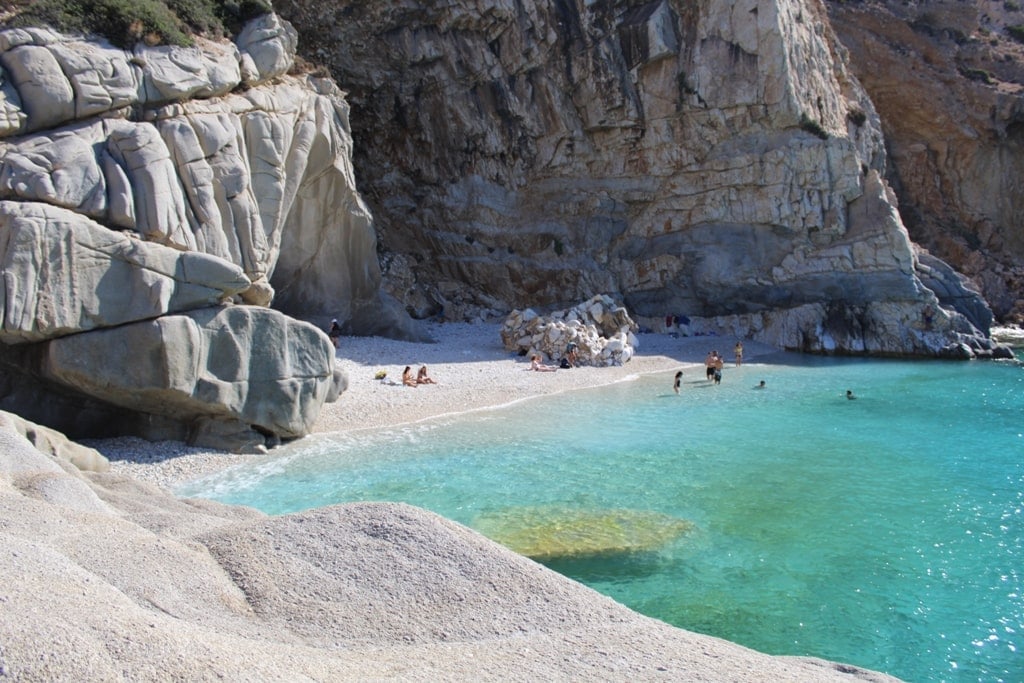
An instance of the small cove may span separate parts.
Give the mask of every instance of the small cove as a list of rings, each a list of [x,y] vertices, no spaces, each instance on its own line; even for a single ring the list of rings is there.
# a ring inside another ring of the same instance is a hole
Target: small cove
[[[769,653],[811,655],[879,669],[908,680],[1020,680],[1024,602],[1021,579],[1024,556],[1024,369],[1011,363],[853,360],[780,355],[765,362],[727,369],[721,387],[704,382],[702,369],[686,370],[680,396],[671,391],[671,376],[656,376],[388,430],[317,436],[294,443],[262,459],[189,484],[178,493],[249,505],[277,514],[353,500],[399,500],[429,509],[472,527],[503,516],[513,521],[536,510],[641,511],[692,522],[692,530],[646,551],[545,560],[548,565],[645,614],[688,629],[725,638]],[[859,398],[845,400],[847,387]]]

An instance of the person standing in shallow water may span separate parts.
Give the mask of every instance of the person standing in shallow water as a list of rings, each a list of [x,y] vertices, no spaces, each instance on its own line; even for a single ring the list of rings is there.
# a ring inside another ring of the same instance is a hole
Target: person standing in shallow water
[[[682,371],[680,370],[675,374],[673,388],[675,393],[679,394],[682,375]]]
[[[735,366],[739,368],[742,364],[743,352],[743,346],[741,341],[737,341],[734,348],[735,362]]]
[[[706,375],[706,380],[712,380],[714,375],[715,364],[717,356],[717,351],[713,350],[707,354],[705,359]]]

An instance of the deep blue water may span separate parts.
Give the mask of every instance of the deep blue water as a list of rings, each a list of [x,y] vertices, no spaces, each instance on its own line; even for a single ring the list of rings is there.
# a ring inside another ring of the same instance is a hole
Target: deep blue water
[[[398,500],[416,504],[478,529],[496,519],[513,525],[537,512],[626,510],[659,513],[694,523],[691,532],[646,552],[547,561],[548,565],[641,612],[684,628],[723,637],[768,653],[817,656],[881,670],[910,681],[1024,681],[1024,408],[1024,367],[1008,362],[873,361],[780,355],[776,362],[727,368],[720,387],[702,381],[703,369],[687,370],[680,396],[671,392],[672,373],[391,430],[303,439],[261,460],[186,486],[180,493],[253,506],[274,514],[354,500]],[[763,378],[767,389],[752,388]]]

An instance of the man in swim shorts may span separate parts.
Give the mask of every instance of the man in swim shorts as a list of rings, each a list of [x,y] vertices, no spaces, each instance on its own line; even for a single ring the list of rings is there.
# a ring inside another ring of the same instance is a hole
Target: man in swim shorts
[[[714,376],[714,372],[717,355],[717,351],[713,350],[708,353],[705,359],[706,373],[706,380],[712,380]]]

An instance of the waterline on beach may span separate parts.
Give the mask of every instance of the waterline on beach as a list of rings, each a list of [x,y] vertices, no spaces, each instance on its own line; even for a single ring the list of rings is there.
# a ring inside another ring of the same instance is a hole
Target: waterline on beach
[[[497,410],[403,426],[394,430],[321,436],[294,444],[256,464],[189,485],[183,492],[251,505],[275,514],[351,500],[403,500],[472,526],[482,516],[520,513],[526,507],[563,506],[592,511],[623,509],[651,511],[694,523],[694,531],[652,552],[612,558],[576,558],[548,564],[648,615],[777,654],[808,654],[884,670],[912,681],[1010,677],[1018,669],[1018,632],[1024,623],[1020,586],[1024,438],[1021,433],[1022,370],[995,363],[875,362],[804,359],[799,367],[753,364],[727,371],[720,388],[702,381],[702,368],[685,372],[681,396],[673,395],[670,375],[525,402]],[[848,402],[843,393],[852,386],[859,398]],[[752,389],[763,378],[768,389]]]

